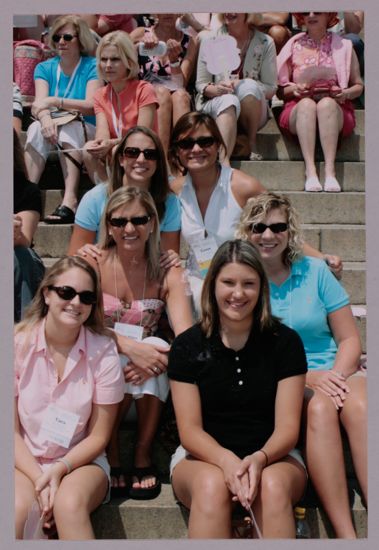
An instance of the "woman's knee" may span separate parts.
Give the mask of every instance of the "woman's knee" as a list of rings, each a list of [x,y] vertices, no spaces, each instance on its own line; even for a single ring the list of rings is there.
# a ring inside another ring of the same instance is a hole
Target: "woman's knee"
[[[54,517],[57,522],[64,520],[72,522],[75,518],[81,517],[83,514],[87,515],[87,500],[81,492],[73,490],[61,490],[57,492],[54,502]]]
[[[262,503],[262,507],[267,510],[268,508],[278,513],[292,506],[292,502],[291,500],[292,496],[291,487],[289,487],[289,480],[278,472],[270,471],[270,468],[263,470],[260,487],[260,496]]]
[[[316,114],[317,110],[317,105],[315,101],[311,98],[303,98],[297,103],[296,108],[297,114]]]
[[[193,483],[192,503],[196,503],[197,507],[202,509],[204,513],[210,514],[217,513],[218,508],[231,507],[231,495],[226,485],[224,477],[221,470],[210,473],[208,469],[208,470],[197,475]]]
[[[240,81],[235,92],[241,103],[248,98],[258,101],[262,101],[264,95],[263,91],[258,83],[254,80],[250,78],[247,78]]]
[[[190,96],[188,92],[184,89],[178,89],[172,94],[171,98],[173,103],[180,105],[185,105],[189,107],[190,105]]]
[[[317,110],[317,115],[319,116],[323,114],[327,114],[328,116],[333,115],[337,116],[340,110],[340,108],[337,102],[334,98],[330,97],[324,97],[316,104]]]
[[[163,108],[168,107],[172,105],[171,94],[169,90],[166,87],[162,86],[155,86],[154,89],[155,90],[159,105],[159,108]]]
[[[338,424],[338,418],[336,409],[330,397],[324,395],[319,392],[315,392],[307,404],[307,430],[311,429],[316,430],[330,426],[333,422]]]

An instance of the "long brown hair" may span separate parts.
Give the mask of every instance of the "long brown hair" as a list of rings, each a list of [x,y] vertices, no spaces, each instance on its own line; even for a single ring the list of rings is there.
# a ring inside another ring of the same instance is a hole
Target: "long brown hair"
[[[82,258],[78,256],[65,256],[57,261],[45,274],[35,295],[33,300],[27,309],[22,321],[16,325],[15,332],[28,331],[39,322],[47,315],[49,307],[45,302],[44,291],[49,285],[54,285],[56,280],[60,275],[73,268],[79,268],[87,272],[93,282],[94,290],[97,299],[95,304],[92,305],[91,312],[88,318],[83,324],[92,331],[99,334],[105,334],[107,331],[104,326],[104,314],[101,288],[96,271]]]
[[[152,130],[146,127],[137,125],[128,130],[116,149],[112,160],[111,175],[107,188],[108,197],[116,190],[123,185],[124,170],[120,164],[120,158],[123,156],[127,141],[130,136],[141,132],[152,140],[158,152],[158,156],[156,169],[151,179],[149,187],[149,191],[154,200],[157,210],[160,223],[165,215],[165,202],[170,191],[168,180],[168,175],[166,159],[162,144],[158,135]]]
[[[222,268],[229,263],[237,263],[245,265],[253,269],[258,274],[260,281],[260,289],[258,301],[254,309],[254,325],[260,332],[275,327],[278,321],[271,313],[269,290],[269,283],[259,253],[250,242],[237,239],[238,240],[227,241],[221,245],[215,254],[212,260],[203,285],[201,297],[201,316],[200,325],[207,338],[219,327],[219,312],[215,294],[216,280]]]

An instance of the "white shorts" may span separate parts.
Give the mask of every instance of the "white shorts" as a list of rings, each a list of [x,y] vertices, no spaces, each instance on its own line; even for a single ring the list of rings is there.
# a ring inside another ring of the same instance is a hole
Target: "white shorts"
[[[260,100],[262,105],[261,114],[261,119],[259,124],[259,128],[263,127],[267,121],[268,117],[268,103],[261,88],[257,82],[252,79],[244,79],[238,83],[233,94],[225,94],[221,96],[213,98],[207,101],[202,108],[202,111],[208,114],[215,119],[224,111],[231,106],[235,106],[237,119],[240,115],[240,111],[241,109],[240,104],[243,99],[249,95],[253,95],[256,99]]]
[[[179,445],[175,452],[172,456],[170,464],[170,478],[172,477],[173,471],[177,464],[182,460],[191,455],[184,448],[182,445]],[[295,448],[288,453],[288,456],[290,456],[299,462],[302,467],[306,470],[305,464],[299,450]]]
[[[28,128],[25,149],[32,148],[46,161],[51,151],[56,151],[56,146],[42,136],[41,127],[41,123],[38,121],[34,121]],[[84,134],[82,123],[77,120],[58,127],[58,138],[60,144],[68,144],[71,149],[79,149],[83,148],[86,141]],[[87,137],[88,141],[94,139],[96,130],[95,126],[86,122]]]

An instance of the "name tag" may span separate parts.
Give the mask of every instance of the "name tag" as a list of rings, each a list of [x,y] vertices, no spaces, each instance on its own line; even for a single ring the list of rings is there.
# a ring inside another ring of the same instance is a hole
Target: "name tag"
[[[48,408],[40,430],[40,436],[43,436],[47,440],[57,444],[66,448],[69,448],[72,438],[74,434],[80,418],[77,414],[69,412],[51,403]]]
[[[208,236],[204,239],[200,239],[191,243],[192,248],[195,255],[198,266],[202,277],[205,277],[212,259],[218,248],[218,246],[213,236]]]

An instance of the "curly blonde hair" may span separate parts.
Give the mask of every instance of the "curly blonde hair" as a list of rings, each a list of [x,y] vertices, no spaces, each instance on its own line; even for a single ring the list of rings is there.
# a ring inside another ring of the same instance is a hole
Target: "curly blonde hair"
[[[235,236],[243,240],[250,240],[252,225],[260,222],[273,210],[280,209],[287,218],[288,228],[288,245],[283,254],[283,262],[287,265],[291,265],[298,257],[302,255],[302,249],[304,241],[300,226],[299,216],[286,195],[267,192],[259,195],[248,200],[242,212]]]

